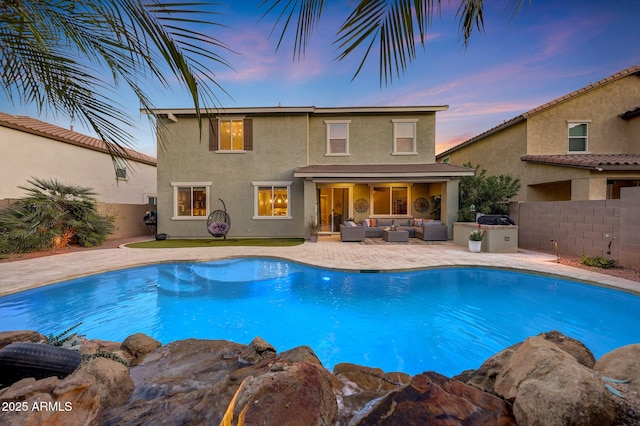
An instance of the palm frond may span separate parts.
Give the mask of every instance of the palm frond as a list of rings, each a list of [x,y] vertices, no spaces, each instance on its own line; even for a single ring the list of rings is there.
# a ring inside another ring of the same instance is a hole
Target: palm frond
[[[230,51],[223,43],[210,35],[208,29],[217,24],[214,20],[220,15],[213,10],[218,3],[210,1],[181,1],[97,0],[81,2],[66,1],[23,0],[19,2],[3,2],[0,17],[0,71],[3,80],[0,85],[10,101],[36,105],[40,112],[51,110],[56,113],[63,113],[93,128],[99,137],[105,141],[113,156],[117,156],[116,148],[131,146],[132,138],[128,131],[122,130],[132,128],[134,122],[117,102],[122,85],[127,86],[138,98],[141,107],[147,111],[154,106],[143,87],[143,82],[153,81],[165,87],[173,86],[177,80],[189,93],[199,118],[204,107],[215,107],[217,100],[216,92],[220,89],[211,72],[201,72],[219,66],[229,66],[220,53]],[[167,66],[172,78],[165,71]]]
[[[361,0],[339,30],[337,43],[341,52],[337,58],[341,60],[351,54],[362,44],[366,43],[367,47],[353,79],[357,76],[367,59],[373,45],[378,42],[380,82],[387,84],[392,82],[394,76],[399,76],[404,73],[409,64],[416,58],[416,36],[424,47],[428,27],[435,10],[439,10],[440,2],[432,0],[396,0],[392,1],[384,0]]]
[[[317,26],[322,14],[325,2],[324,0],[264,0],[260,6],[266,8],[263,18],[272,13],[278,13],[271,35],[275,31],[277,27],[282,26],[276,49],[277,51],[283,42],[292,20],[297,20],[295,34],[293,54],[294,60],[303,58],[309,40]],[[280,8],[279,12],[275,12]]]
[[[390,84],[394,77],[399,77],[416,58],[416,39],[424,48],[428,29],[433,17],[440,12],[441,0],[359,0],[340,27],[334,43],[338,45],[339,53],[337,59],[342,60],[362,49],[361,59],[354,74],[353,79],[357,77],[375,46],[378,47],[380,84]],[[321,18],[324,2],[317,0],[264,0],[260,6],[265,8],[263,18],[270,14],[278,14],[272,32],[281,29],[277,46],[278,50],[289,31],[292,21],[297,21],[294,40],[294,59],[303,56],[308,40]],[[456,16],[459,20],[459,31],[466,47],[469,43],[473,30],[484,31],[484,0],[461,0]],[[525,0],[509,0],[515,17]]]
[[[483,12],[484,14],[483,0],[462,0],[456,14],[460,19],[460,33],[465,47],[467,47],[472,33],[475,27],[480,32],[484,32],[484,21]]]

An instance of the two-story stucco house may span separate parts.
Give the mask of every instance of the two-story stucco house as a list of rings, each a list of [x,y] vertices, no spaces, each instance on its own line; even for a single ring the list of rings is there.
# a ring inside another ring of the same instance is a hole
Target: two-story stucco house
[[[437,155],[437,161],[461,165],[470,162],[474,165],[479,165],[491,175],[508,174],[521,178],[522,188],[515,201],[531,201],[599,200],[620,198],[620,188],[640,185],[640,66],[633,66],[608,77],[533,109],[452,148]]]
[[[114,171],[114,164],[104,141],[29,117],[0,113],[0,155],[2,159],[0,170],[0,201],[22,198],[26,193],[20,186],[29,186],[27,182],[34,177],[42,179],[55,179],[63,183],[90,187],[97,194],[95,198],[103,203],[133,204],[155,204],[156,192],[156,159],[131,149],[126,149],[118,160]]]
[[[450,229],[456,217],[458,205],[458,177],[473,174],[468,168],[435,162],[435,124],[437,111],[447,110],[447,106],[412,106],[408,107],[347,107],[343,108],[281,107],[231,108],[211,113],[210,124],[201,137],[194,111],[182,109],[158,109],[151,112],[161,121],[159,138],[163,144],[158,156],[158,230],[171,236],[196,237],[207,236],[206,220],[211,211],[224,208],[219,199],[224,200],[231,222],[229,237],[300,237],[309,235],[309,222],[316,220],[322,233],[338,232],[340,224],[348,218],[358,221],[369,217],[426,218],[438,216]]]

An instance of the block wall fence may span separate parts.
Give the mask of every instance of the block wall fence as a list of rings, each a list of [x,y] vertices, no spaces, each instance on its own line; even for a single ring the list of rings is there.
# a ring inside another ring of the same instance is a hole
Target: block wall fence
[[[135,237],[143,236],[147,235],[152,236],[144,223],[144,218],[146,211],[155,210],[157,206],[151,205],[125,204],[121,204],[97,202],[96,206],[98,213],[109,215],[115,217],[115,231],[107,237],[107,240],[112,240]],[[0,199],[0,209],[6,208],[16,201],[15,199]]]
[[[612,200],[540,202],[510,203],[510,215],[519,227],[519,247],[553,253],[555,248],[550,241],[557,241],[559,254],[573,256],[598,256],[615,259],[622,265],[631,265],[640,266],[640,187],[622,188],[620,199]]]

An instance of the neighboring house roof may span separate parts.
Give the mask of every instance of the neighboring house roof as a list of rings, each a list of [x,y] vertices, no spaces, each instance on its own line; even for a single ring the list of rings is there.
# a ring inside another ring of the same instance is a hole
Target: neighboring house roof
[[[57,126],[26,116],[16,116],[0,112],[0,126],[9,128],[65,143],[109,154],[107,143],[99,139]],[[125,148],[123,153],[115,146],[112,152],[120,154],[125,159],[156,166],[157,162],[155,158],[136,151],[131,149]]]
[[[356,179],[360,178],[369,180],[377,178],[387,179],[403,179],[436,178],[473,175],[475,171],[469,168],[443,163],[419,163],[415,164],[355,164],[333,165],[313,165],[295,168],[294,177],[322,179],[342,179],[347,178]]]
[[[488,136],[526,120],[528,117],[546,110],[557,105],[575,98],[583,94],[612,82],[631,75],[635,75],[640,76],[640,65],[635,65],[628,68],[589,85],[572,92],[559,98],[553,100],[506,121],[470,139],[444,151],[436,156],[437,159],[447,155]],[[621,118],[630,118],[640,113],[637,111],[640,107],[621,115]],[[628,117],[623,116],[629,114]]]
[[[520,157],[521,160],[527,162],[551,165],[569,167],[583,168],[590,169],[627,171],[632,170],[640,170],[640,155],[626,154],[570,154],[566,155],[525,155]]]

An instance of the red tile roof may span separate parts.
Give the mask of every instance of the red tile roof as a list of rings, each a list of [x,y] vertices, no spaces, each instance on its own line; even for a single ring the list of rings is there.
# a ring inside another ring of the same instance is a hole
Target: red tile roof
[[[107,145],[104,141],[67,129],[57,126],[26,116],[16,116],[0,112],[0,126],[44,137],[50,139],[105,153],[109,153]],[[125,159],[156,166],[157,162],[155,158],[125,147],[121,156]],[[120,154],[120,150],[116,147],[112,147],[112,152]]]
[[[525,155],[520,157],[521,161],[543,164],[571,167],[608,170],[640,170],[640,155],[626,154],[568,154],[564,155]]]

